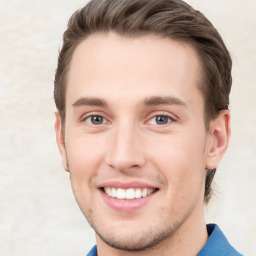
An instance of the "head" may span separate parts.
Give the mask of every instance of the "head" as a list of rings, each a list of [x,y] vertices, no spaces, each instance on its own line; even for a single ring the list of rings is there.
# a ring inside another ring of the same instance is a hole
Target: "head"
[[[220,35],[207,18],[201,13],[184,2],[179,0],[165,1],[143,1],[139,0],[125,1],[112,1],[94,0],[73,14],[68,23],[68,27],[63,36],[63,45],[59,57],[54,86],[54,98],[62,123],[62,130],[65,126],[65,103],[68,73],[72,57],[75,50],[80,43],[91,35],[100,32],[108,32],[112,31],[122,36],[135,38],[148,34],[153,34],[190,44],[196,49],[202,67],[200,89],[204,97],[205,119],[206,128],[208,128],[209,121],[215,118],[221,110],[229,109],[229,97],[232,81],[231,73],[232,63],[229,53]],[[205,203],[209,201],[211,194],[211,185],[216,169],[212,169],[207,172],[205,187]]]
[[[195,10],[184,2],[179,0],[101,0],[93,0],[84,7],[73,14],[68,23],[68,27],[63,36],[63,45],[59,55],[54,87],[54,97],[58,112],[63,139],[63,147],[65,147],[65,131],[67,124],[67,95],[72,93],[73,80],[75,76],[74,67],[78,68],[78,62],[85,67],[84,71],[89,77],[93,72],[88,65],[79,60],[80,56],[90,56],[90,47],[97,45],[102,51],[106,50],[106,44],[112,52],[111,45],[115,45],[121,56],[127,45],[133,45],[139,51],[143,52],[143,46],[140,50],[140,45],[144,45],[149,52],[158,49],[157,45],[166,51],[166,56],[183,59],[178,53],[183,49],[195,62],[187,63],[195,66],[194,71],[196,77],[192,74],[196,81],[197,89],[199,93],[196,97],[202,98],[202,117],[205,134],[211,131],[211,124],[215,122],[221,114],[228,110],[231,85],[231,58],[220,35],[203,14]],[[203,195],[204,200],[207,204],[211,194],[211,184],[216,170],[215,165],[208,164],[205,173]],[[77,106],[82,105],[87,101],[85,105],[93,105],[101,108],[107,105],[104,99],[90,99],[86,98],[72,104]],[[159,106],[167,99],[151,98],[144,101],[149,105],[157,105],[156,100],[160,101]],[[71,171],[72,167],[68,160],[69,156],[65,148],[63,154],[66,162],[64,166]],[[96,123],[107,125],[100,116],[94,116]],[[159,184],[165,183],[163,177],[152,174]],[[193,95],[191,88],[187,87],[183,93]],[[127,84],[119,93],[128,92],[130,88]],[[138,159],[138,166],[143,165],[143,159]],[[213,138],[218,132],[214,131],[209,138]],[[110,65],[115,64],[115,58],[107,64]],[[162,118],[162,122],[166,122],[165,115],[157,118]],[[133,49],[128,46],[128,50],[133,54]],[[91,142],[98,143],[94,136]],[[169,50],[168,41],[173,46]],[[105,46],[100,45],[102,41],[106,42]],[[142,85],[142,95],[145,90]],[[136,98],[137,94],[129,96]],[[183,76],[187,76],[183,69]],[[164,92],[165,88],[158,88]],[[152,50],[150,45],[153,39]],[[136,88],[140,91],[139,84]],[[133,57],[136,58],[136,52]],[[122,105],[118,106],[120,110]],[[90,123],[94,120],[90,119]],[[74,161],[74,157],[70,162]]]

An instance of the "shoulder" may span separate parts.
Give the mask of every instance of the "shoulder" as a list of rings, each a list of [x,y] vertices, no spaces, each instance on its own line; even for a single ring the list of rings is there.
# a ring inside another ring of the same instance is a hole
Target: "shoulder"
[[[201,250],[197,256],[214,256],[218,255],[223,256],[242,256],[242,254],[241,254],[235,250],[233,246],[229,243],[227,239],[219,227],[215,224],[209,224],[208,226],[207,224],[207,229],[209,236],[207,243],[205,245]]]
[[[86,256],[97,256],[97,249],[96,245],[95,245]]]

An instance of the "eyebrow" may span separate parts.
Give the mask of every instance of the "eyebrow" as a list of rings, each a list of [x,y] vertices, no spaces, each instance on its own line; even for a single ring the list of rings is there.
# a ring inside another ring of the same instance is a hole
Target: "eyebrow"
[[[183,101],[180,99],[176,97],[171,96],[163,97],[158,96],[155,96],[145,99],[144,104],[147,106],[165,105],[178,105],[187,107],[187,104]]]
[[[98,98],[94,98],[82,97],[84,98],[80,98],[76,101],[75,102],[72,106],[76,107],[83,106],[93,106],[106,107],[107,105],[106,101],[103,99]]]
[[[148,106],[167,105],[174,105],[187,106],[187,104],[179,98],[171,96],[164,97],[158,96],[154,96],[152,97],[146,98],[144,101],[144,105]],[[107,105],[106,101],[104,99],[96,98],[82,97],[84,98],[79,98],[78,100],[74,102],[72,106],[76,107],[83,106],[91,106],[106,107]]]

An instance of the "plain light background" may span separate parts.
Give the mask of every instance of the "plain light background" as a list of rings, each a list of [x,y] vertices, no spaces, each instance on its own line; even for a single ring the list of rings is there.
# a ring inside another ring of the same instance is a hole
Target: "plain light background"
[[[68,174],[62,168],[56,144],[53,126],[54,122],[53,81],[61,39],[69,17],[76,9],[82,7],[85,1],[77,0],[0,0],[0,242],[0,255],[5,256],[51,255],[56,256],[85,255],[95,242],[94,233],[79,210],[72,193]],[[229,149],[220,166],[215,181],[215,195],[205,211],[207,222],[218,223],[232,244],[245,255],[255,255],[256,247],[255,239],[256,227],[256,129],[256,46],[256,0],[190,0],[186,1],[204,13],[213,23],[222,35],[233,58],[233,87],[231,95],[232,133]]]

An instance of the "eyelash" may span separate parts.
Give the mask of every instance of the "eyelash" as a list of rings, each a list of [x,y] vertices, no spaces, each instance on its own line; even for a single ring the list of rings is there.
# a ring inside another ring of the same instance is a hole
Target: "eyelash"
[[[174,122],[175,120],[172,116],[165,114],[157,114],[150,118],[148,122],[149,122],[149,121],[154,119],[155,121],[155,124],[152,125],[162,126],[167,125],[170,123]],[[166,123],[162,124],[157,124],[157,120],[156,119],[159,117],[163,118],[167,119],[166,118],[168,119]]]
[[[96,115],[91,115],[87,116],[82,119],[83,121],[89,123],[85,120],[89,119],[92,121],[88,122],[91,124],[89,125],[96,126],[101,125],[107,123],[107,119],[105,118],[101,115],[94,114]],[[96,125],[98,124],[94,124],[93,125],[92,120],[93,117],[97,117],[102,119],[103,121],[103,123]]]
[[[82,121],[87,123],[91,126],[98,126],[103,125],[109,123],[107,119],[100,114],[92,114],[87,116],[86,116],[82,118]],[[162,114],[160,113],[153,116],[148,119],[147,119],[146,123],[147,123],[151,122],[149,121],[154,119],[156,120],[157,117],[166,118],[168,118],[167,122],[163,124],[157,124],[157,120],[156,122],[155,120],[155,124],[151,124],[151,125],[162,126],[168,125],[168,124],[176,121],[176,119],[172,116],[165,113]],[[103,120],[102,123],[98,124],[94,124],[92,123],[92,119],[93,117],[97,117],[102,119]],[[91,121],[86,121],[89,119]]]

